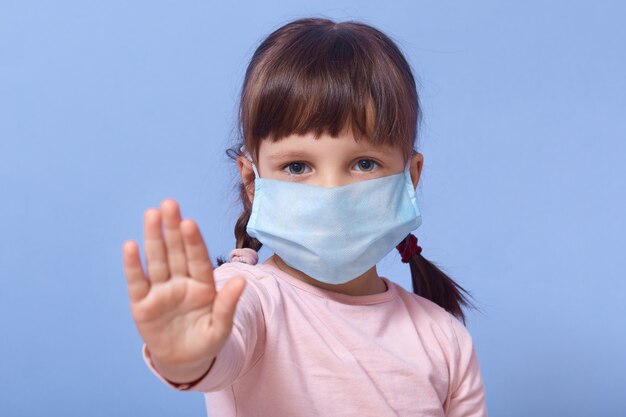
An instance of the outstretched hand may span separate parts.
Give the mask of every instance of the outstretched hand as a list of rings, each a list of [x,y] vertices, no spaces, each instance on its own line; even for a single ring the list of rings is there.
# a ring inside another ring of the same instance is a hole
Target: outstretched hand
[[[233,318],[237,303],[245,287],[245,279],[241,277],[230,278],[217,293],[213,273],[213,267],[204,241],[196,223],[190,219],[181,220],[178,204],[172,199],[164,199],[159,209],[151,208],[144,213],[144,247],[148,274],[146,276],[142,267],[137,242],[130,240],[123,243],[123,261],[130,299],[132,315],[138,330],[155,363],[163,370],[168,369],[167,379],[184,382],[196,378],[206,371],[232,331]]]

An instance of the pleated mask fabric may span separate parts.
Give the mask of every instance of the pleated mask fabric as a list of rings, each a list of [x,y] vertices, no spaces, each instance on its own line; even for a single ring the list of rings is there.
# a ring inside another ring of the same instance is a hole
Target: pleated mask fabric
[[[249,154],[243,146],[242,151],[252,163],[255,176],[255,187],[251,215],[246,227],[247,233],[277,254],[285,263],[319,281],[331,284],[342,284],[355,279],[376,264],[393,249],[412,231],[421,225],[421,214],[418,207],[409,169],[409,159],[402,173],[361,181],[346,185],[331,187],[316,186],[303,183],[261,177]]]

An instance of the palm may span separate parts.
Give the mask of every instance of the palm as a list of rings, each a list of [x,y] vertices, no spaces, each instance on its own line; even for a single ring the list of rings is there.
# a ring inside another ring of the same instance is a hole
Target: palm
[[[232,329],[232,318],[237,301],[243,290],[244,279],[230,279],[220,291],[216,292],[212,266],[205,244],[195,223],[189,219],[181,222],[177,204],[169,198],[162,203],[160,212],[155,210],[146,210],[144,234],[148,280],[144,275],[136,245],[133,241],[124,243],[124,264],[130,298],[131,309],[138,331],[153,355],[169,363],[194,363],[217,354]],[[161,211],[164,224],[163,234],[161,231]]]

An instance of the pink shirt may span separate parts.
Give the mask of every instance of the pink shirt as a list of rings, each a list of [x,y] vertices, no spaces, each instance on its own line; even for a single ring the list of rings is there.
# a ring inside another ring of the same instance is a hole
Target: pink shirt
[[[209,416],[223,417],[238,416],[425,416],[472,417],[487,416],[483,383],[476,354],[470,334],[459,320],[433,302],[409,292],[386,278],[387,291],[373,295],[351,296],[322,289],[306,283],[269,264],[250,265],[242,262],[224,263],[213,271],[218,290],[230,277],[241,276],[247,280],[247,285],[237,307],[232,333],[217,357],[211,371],[194,386],[174,384],[165,379],[155,368],[145,344],[142,349],[145,362],[157,377],[174,389],[204,392]]]

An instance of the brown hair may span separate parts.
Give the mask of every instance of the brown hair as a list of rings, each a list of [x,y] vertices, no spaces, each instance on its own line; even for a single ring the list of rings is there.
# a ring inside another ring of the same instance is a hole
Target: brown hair
[[[241,93],[238,125],[240,142],[226,152],[235,161],[241,153],[239,149],[244,144],[256,162],[261,140],[277,141],[288,135],[314,132],[316,138],[325,132],[334,138],[348,126],[357,141],[363,139],[373,144],[401,147],[406,161],[413,155],[418,125],[421,120],[421,108],[411,67],[393,40],[376,28],[358,21],[335,22],[326,18],[302,18],[290,22],[273,31],[257,48],[246,71]],[[414,293],[436,303],[465,322],[465,316],[460,305],[473,306],[463,293],[469,293],[419,253],[409,259]],[[244,209],[235,226],[236,247],[260,250],[262,243],[247,234],[246,227],[253,206],[246,193],[246,184],[239,182],[240,196]],[[218,257],[218,266],[227,261]]]

